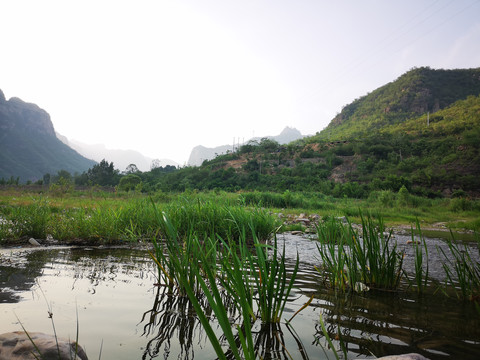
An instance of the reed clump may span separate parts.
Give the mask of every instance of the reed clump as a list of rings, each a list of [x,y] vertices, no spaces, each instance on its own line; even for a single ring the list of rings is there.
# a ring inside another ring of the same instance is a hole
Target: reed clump
[[[261,241],[260,235],[265,233],[264,212],[257,209],[249,212],[244,209],[230,208],[224,213],[227,231],[224,239],[219,233],[219,229],[213,221],[212,211],[223,211],[207,207],[205,214],[205,222],[213,226],[205,228],[198,220],[202,220],[200,204],[195,204],[193,209],[190,204],[177,212],[168,213],[168,208],[161,212],[152,201],[158,224],[160,239],[155,238],[152,256],[158,267],[159,281],[172,291],[188,297],[214,348],[219,359],[226,359],[227,352],[232,354],[234,359],[254,359],[258,357],[258,348],[253,341],[252,326],[257,320],[265,324],[279,323],[294,283],[299,263],[298,256],[295,268],[288,274],[285,262],[285,248],[280,254],[276,237],[271,245]],[[213,329],[206,312],[212,310],[223,333],[223,338],[228,344],[228,350],[224,347]],[[241,316],[233,322],[229,315],[227,303],[233,305]],[[180,215],[180,219],[189,220],[185,227],[178,228],[178,218],[170,218]],[[205,299],[210,307],[206,310],[200,299]],[[273,234],[275,229],[269,229],[269,234]],[[191,217],[185,215],[192,210]]]
[[[480,303],[480,262],[475,260],[472,256],[470,247],[466,244],[461,244],[454,239],[453,233],[451,233],[451,238],[447,240],[447,243],[449,252],[444,251],[441,247],[438,251],[443,255],[444,261],[442,265],[446,275],[445,283],[451,287],[458,298],[465,300],[475,301],[476,303]]]
[[[318,248],[322,261],[322,267],[317,269],[321,272],[326,272],[327,283],[333,288],[344,291],[350,290],[361,291],[367,288],[372,288],[382,290],[393,290],[398,287],[402,276],[403,252],[397,250],[397,244],[392,242],[392,231],[387,231],[382,217],[374,218],[370,215],[366,217],[361,214],[361,230],[354,228],[350,222],[343,224],[339,220],[320,223],[317,227],[317,233],[319,241]]]

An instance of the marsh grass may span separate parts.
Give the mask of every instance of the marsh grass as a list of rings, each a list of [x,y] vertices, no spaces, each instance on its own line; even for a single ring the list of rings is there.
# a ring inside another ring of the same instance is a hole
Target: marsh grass
[[[146,240],[157,235],[158,226],[150,198],[115,199],[109,198],[95,202],[90,199],[79,199],[76,205],[70,198],[53,200],[45,196],[41,196],[34,199],[25,199],[17,200],[11,204],[0,207],[0,241],[13,241],[26,237],[44,239],[49,235],[60,241],[69,241],[77,239],[93,243],[105,244],[132,241]],[[189,236],[190,231],[201,237],[206,235],[212,237],[219,235],[223,238],[235,237],[239,235],[234,223],[254,222],[257,230],[257,236],[262,239],[268,238],[280,221],[265,209],[247,208],[232,200],[215,202],[212,197],[201,196],[197,198],[188,195],[162,205],[162,211],[168,214],[180,237]]]
[[[370,288],[382,290],[395,290],[399,285],[402,274],[403,253],[397,250],[397,245],[391,242],[392,232],[386,230],[382,217],[374,218],[370,215],[366,217],[361,214],[361,234],[350,222],[346,225],[330,222],[317,226],[317,233],[320,243],[317,247],[322,260],[322,269],[316,269],[326,271],[327,280],[331,287],[340,290],[360,290],[366,286]]]
[[[274,229],[279,226],[279,220],[271,214],[267,210],[259,208],[249,208],[239,205],[228,205],[218,204],[213,201],[209,200],[182,198],[177,202],[171,203],[164,207],[163,211],[167,214],[171,222],[175,227],[179,236],[186,236],[192,233],[201,237],[206,235],[212,237],[218,236],[224,239],[231,238],[237,238],[241,235],[239,230],[242,226],[247,228],[252,221],[256,231],[256,236],[261,239],[265,239],[269,237]]]
[[[416,230],[415,232],[412,225],[411,230],[411,240],[415,250],[415,270],[414,277],[416,288],[417,293],[423,293],[427,287],[429,279],[429,266],[428,262],[429,258],[428,253],[428,248],[424,237],[423,237],[420,225],[417,218],[416,225]],[[417,232],[419,240],[414,237]]]
[[[172,220],[167,209],[162,211],[151,201],[158,227],[158,233],[163,239],[154,238],[155,253],[151,254],[158,267],[159,281],[166,283],[170,290],[180,296],[184,295],[189,298],[219,359],[225,359],[228,352],[234,359],[254,359],[258,357],[258,340],[255,346],[252,326],[258,319],[264,324],[279,323],[294,283],[299,264],[298,255],[295,267],[291,273],[287,272],[285,261],[285,247],[279,252],[276,236],[272,245],[260,241],[259,234],[270,234],[275,232],[270,226],[277,223],[267,218],[264,211],[256,209],[248,211],[242,208],[214,208],[208,203],[205,218],[201,218],[201,203],[191,204],[172,214],[188,222],[180,229],[176,226],[178,219]],[[212,311],[224,334],[222,338],[228,345],[227,353],[210,323],[207,311]],[[234,326],[229,315],[229,304],[233,305],[242,316]],[[223,215],[227,230],[225,239],[219,233],[216,220],[221,223]],[[198,299],[205,298],[209,306],[208,310]],[[204,224],[198,222],[202,219],[206,219]]]
[[[480,262],[474,260],[470,253],[471,251],[467,244],[459,244],[454,238],[453,233],[451,233],[451,239],[447,240],[449,255],[442,248],[438,248],[444,259],[443,268],[446,275],[446,285],[450,285],[453,289],[457,297],[467,300],[471,300],[480,303]]]

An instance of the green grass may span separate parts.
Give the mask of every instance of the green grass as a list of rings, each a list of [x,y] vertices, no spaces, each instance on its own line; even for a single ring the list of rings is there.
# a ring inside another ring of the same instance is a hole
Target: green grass
[[[406,225],[415,224],[417,218],[424,228],[441,221],[454,230],[459,229],[480,230],[480,200],[466,198],[432,199],[421,197],[411,194],[407,196],[388,191],[373,192],[368,199],[335,198],[318,193],[304,192],[285,192],[281,194],[266,192],[252,192],[230,193],[222,191],[213,191],[205,192],[187,191],[182,193],[170,193],[156,192],[151,196],[160,208],[168,212],[180,231],[186,232],[189,225],[185,220],[198,222],[196,228],[198,232],[225,230],[221,235],[226,239],[229,229],[226,223],[225,208],[232,213],[244,208],[257,209],[264,218],[266,230],[257,225],[260,238],[267,238],[271,220],[270,213],[317,214],[323,217],[347,216],[354,222],[361,222],[359,208],[364,213],[380,213],[388,226]],[[152,215],[148,197],[139,193],[134,194],[106,192],[93,188],[82,191],[73,191],[60,196],[46,190],[34,190],[26,187],[0,189],[0,217],[6,220],[14,220],[16,227],[8,231],[0,229],[0,242],[25,237],[44,238],[47,233],[62,241],[74,238],[86,239],[92,242],[107,243],[152,236]],[[269,209],[261,208],[269,205]],[[225,220],[217,221],[220,217]],[[201,209],[201,213],[195,209]]]
[[[14,241],[26,237],[45,239],[49,234],[56,240],[67,242],[76,239],[91,243],[106,244],[149,239],[156,235],[157,225],[150,199],[144,197],[128,198],[107,198],[103,199],[77,198],[66,199],[56,197],[52,199],[48,196],[28,197],[12,197],[10,202],[0,207],[0,216],[2,220],[0,227],[0,242]],[[166,203],[157,203],[161,210],[168,214],[178,233],[182,237],[187,236],[192,231],[201,236],[219,235],[225,238],[238,236],[235,223],[246,223],[251,221],[255,224],[256,234],[260,239],[268,238],[274,229],[279,226],[279,220],[266,209],[245,207],[237,201],[215,201],[210,197],[189,195],[179,197]]]

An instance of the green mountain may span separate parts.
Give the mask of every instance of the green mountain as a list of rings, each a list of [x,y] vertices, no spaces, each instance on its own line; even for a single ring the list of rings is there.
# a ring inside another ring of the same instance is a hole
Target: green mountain
[[[480,68],[472,69],[439,70],[423,67],[414,69],[401,76],[396,80],[381,87],[345,106],[342,110],[321,133],[317,134],[318,139],[338,140],[348,137],[365,135],[382,129],[387,126],[401,123],[408,120],[417,118],[428,113],[432,114],[451,105],[457,101],[464,99],[471,95],[480,95]]]
[[[376,190],[387,190],[398,192],[403,186],[411,193],[426,196],[457,196],[461,195],[480,196],[480,69],[438,70],[427,68],[412,69],[394,81],[379,88],[345,106],[324,130],[312,136],[283,145],[269,139],[264,139],[256,144],[246,144],[234,153],[219,156],[197,168],[185,168],[153,181],[155,188],[166,191],[192,189],[260,190],[283,191],[288,190],[320,192],[335,196],[364,197]]]
[[[34,104],[26,103],[17,98],[12,98],[7,101],[2,91],[0,89],[0,178],[8,179],[13,176],[15,178],[19,177],[21,182],[30,181],[35,181],[42,178],[44,174],[49,173],[53,175],[61,170],[65,170],[72,174],[82,172],[92,167],[96,162],[84,158],[75,151],[57,139],[53,125],[47,112]]]

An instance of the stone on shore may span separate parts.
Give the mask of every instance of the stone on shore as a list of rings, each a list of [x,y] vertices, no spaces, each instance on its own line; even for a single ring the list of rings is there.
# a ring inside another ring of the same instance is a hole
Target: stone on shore
[[[89,360],[81,346],[77,345],[75,341],[70,341],[65,339],[55,338],[55,336],[37,332],[28,333],[30,340],[26,333],[21,331],[0,334],[0,360],[33,360],[38,358],[44,360],[69,360],[75,358],[81,360]]]

